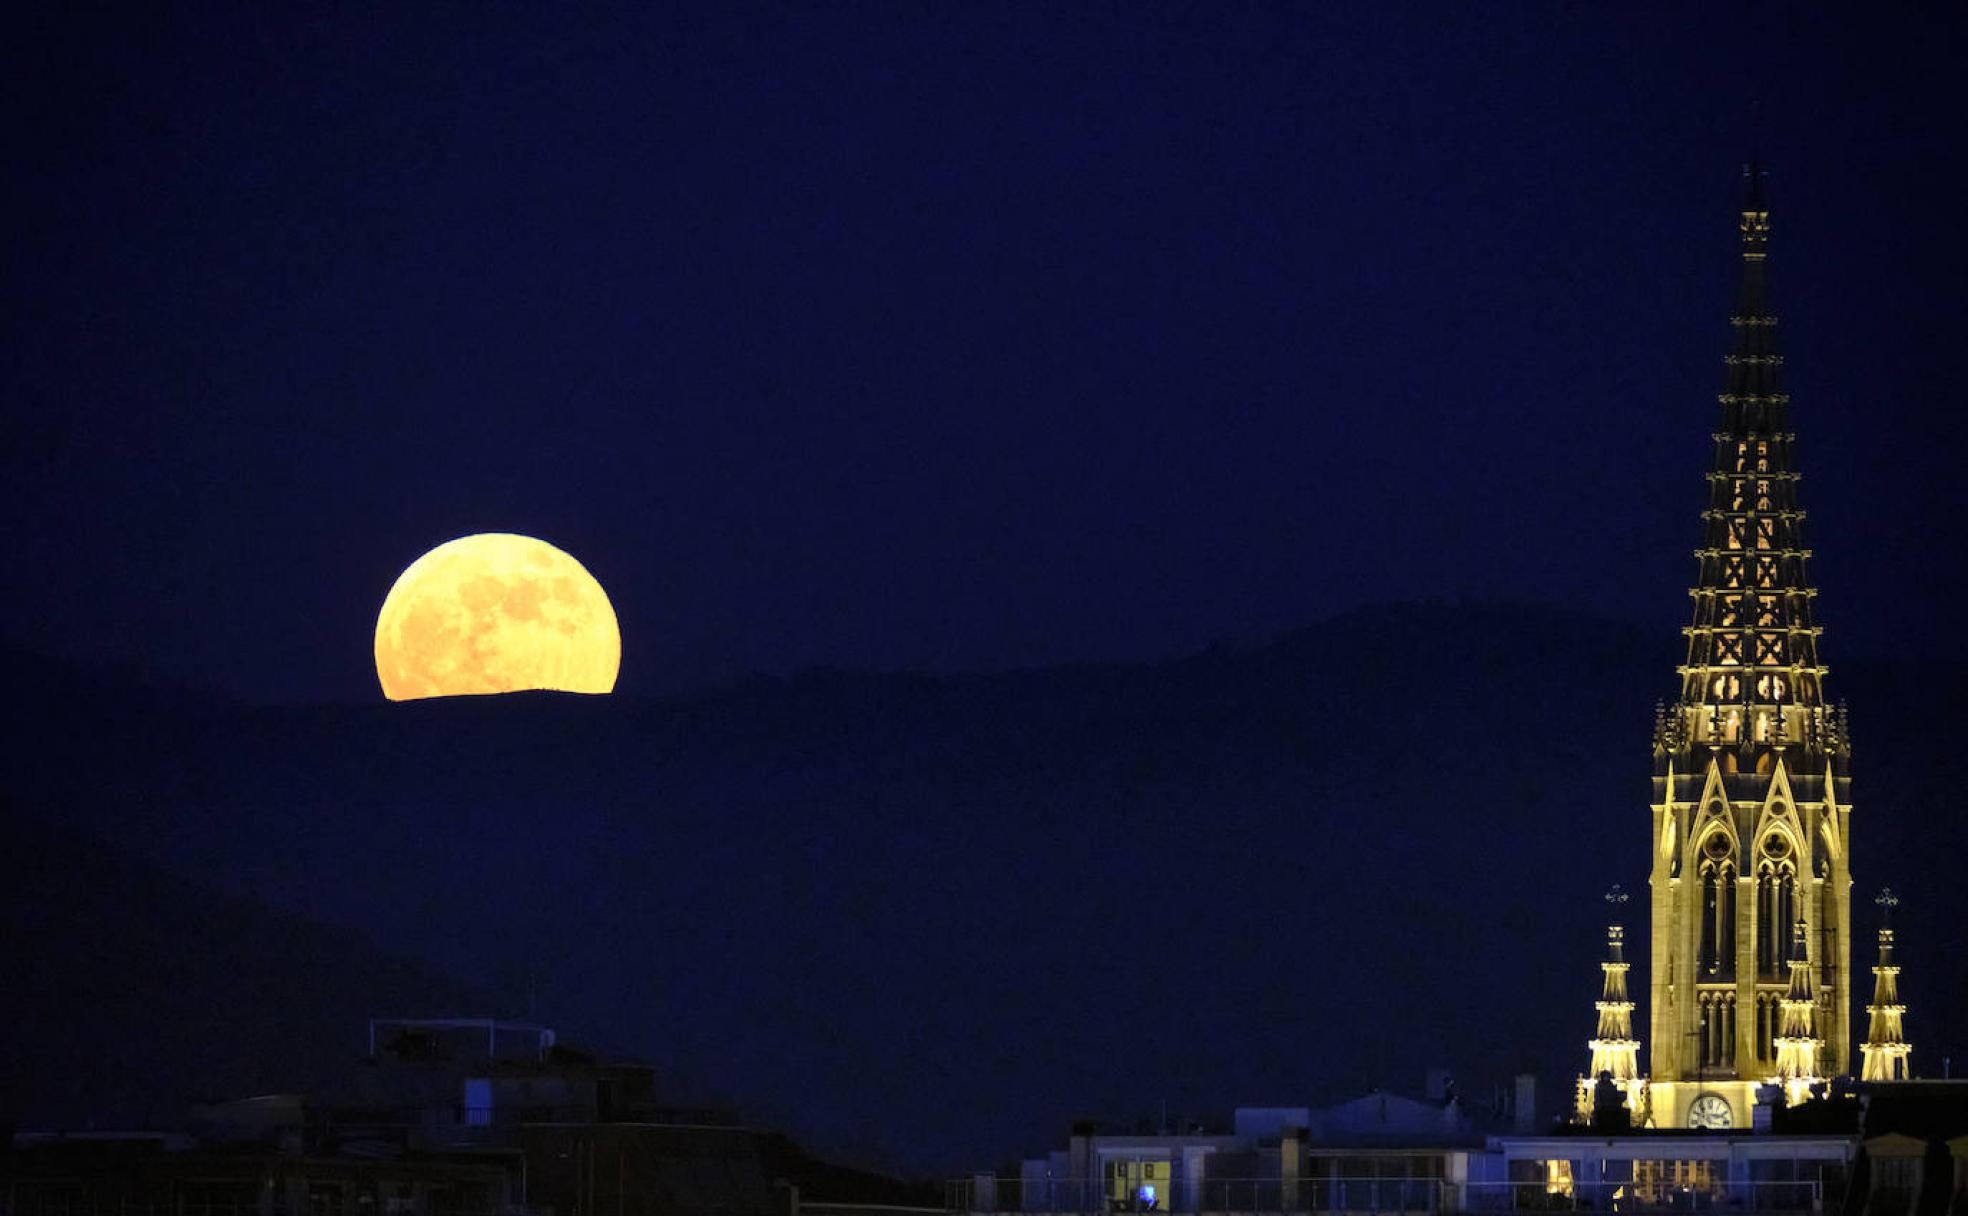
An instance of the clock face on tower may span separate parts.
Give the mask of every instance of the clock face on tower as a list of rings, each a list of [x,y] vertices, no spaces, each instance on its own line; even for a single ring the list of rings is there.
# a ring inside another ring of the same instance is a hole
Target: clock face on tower
[[[1722,1130],[1732,1128],[1732,1111],[1727,1101],[1719,1095],[1705,1094],[1696,1098],[1689,1108],[1688,1125],[1692,1129]]]

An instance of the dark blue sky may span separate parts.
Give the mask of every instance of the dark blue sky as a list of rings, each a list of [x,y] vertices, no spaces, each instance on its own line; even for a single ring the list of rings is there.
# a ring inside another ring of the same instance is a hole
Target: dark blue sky
[[[41,651],[151,668],[257,700],[371,699],[373,613],[397,571],[429,546],[470,530],[522,530],[573,551],[608,587],[623,621],[625,692],[814,664],[946,669],[1176,653],[1394,597],[1471,596],[1550,601],[1670,630],[1681,622],[1733,280],[1738,166],[1754,144],[1771,163],[1776,269],[1830,659],[1912,645],[1962,654],[1961,410],[1968,23],[1955,5],[1899,16],[1786,7],[726,5],[595,13],[469,6],[51,7],[16,17],[4,72],[11,188],[0,362],[0,531],[13,572],[0,637]]]

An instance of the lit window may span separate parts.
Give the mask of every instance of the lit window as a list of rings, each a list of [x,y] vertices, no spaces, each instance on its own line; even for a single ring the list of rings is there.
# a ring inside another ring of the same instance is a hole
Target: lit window
[[[464,1082],[464,1121],[467,1126],[479,1127],[490,1126],[493,1121],[494,1100],[491,1079],[471,1078]]]
[[[1545,1194],[1571,1198],[1574,1188],[1572,1164],[1569,1160],[1547,1160],[1542,1163],[1545,1175]]]

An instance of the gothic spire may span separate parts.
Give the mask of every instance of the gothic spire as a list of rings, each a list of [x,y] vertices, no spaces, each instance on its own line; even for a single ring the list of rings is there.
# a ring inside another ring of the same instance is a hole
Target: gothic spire
[[[1823,1042],[1817,1027],[1817,1002],[1813,970],[1809,954],[1806,921],[1801,916],[1795,921],[1790,960],[1790,980],[1788,990],[1780,1002],[1782,1034],[1776,1039],[1777,1071],[1792,1102],[1799,1101],[1808,1093],[1809,1085],[1818,1078],[1819,1057]]]
[[[1678,690],[1654,725],[1652,790],[1649,1077],[1643,1092],[1661,1127],[1744,1114],[1756,1083],[1781,1073],[1793,1099],[1802,1098],[1815,1078],[1856,1071],[1852,1034],[1850,826],[1853,802],[1848,724],[1826,699],[1818,629],[1778,322],[1771,300],[1772,214],[1760,164],[1747,166],[1734,220],[1740,277],[1711,434],[1712,444]]]
[[[1897,989],[1899,967],[1894,960],[1894,932],[1890,923],[1892,909],[1899,901],[1890,888],[1884,888],[1874,902],[1882,908],[1881,926],[1878,932],[1878,965],[1873,968],[1875,990],[1873,1003],[1868,1005],[1868,1036],[1861,1048],[1863,1059],[1862,1079],[1869,1081],[1905,1080],[1910,1078],[1910,1045],[1904,1041],[1902,1021],[1906,1006],[1900,1003]]]
[[[1731,353],[1725,357],[1724,421],[1738,423],[1737,429],[1750,429],[1743,424],[1764,423],[1763,429],[1781,429],[1785,402],[1781,380],[1782,358],[1776,347],[1776,321],[1768,306],[1767,262],[1770,230],[1769,213],[1763,199],[1761,166],[1754,161],[1744,166],[1746,184],[1739,222],[1743,268],[1736,310],[1731,319],[1734,335]],[[1728,406],[1738,407],[1732,420]]]
[[[1816,593],[1808,578],[1793,436],[1789,429],[1776,317],[1769,309],[1767,277],[1771,228],[1759,164],[1745,167],[1746,186],[1739,217],[1742,276],[1725,367],[1703,527],[1686,662],[1678,669],[1683,684],[1670,737],[1682,742],[1677,753],[1662,756],[1683,773],[1716,759],[1727,772],[1768,773],[1781,751],[1790,770],[1823,773],[1828,759],[1842,759],[1834,732],[1827,729],[1813,602]]]
[[[1598,1010],[1598,1035],[1592,1036],[1592,1077],[1607,1071],[1623,1085],[1639,1076],[1639,1039],[1633,1038],[1633,1004],[1626,994],[1626,927],[1619,922],[1626,907],[1626,892],[1617,883],[1605,895],[1612,922],[1606,926],[1606,961],[1601,964],[1600,1000],[1593,1007]]]
[[[1589,1042],[1591,1061],[1589,1073],[1579,1081],[1579,1113],[1582,1122],[1590,1118],[1593,1084],[1603,1076],[1608,1077],[1623,1093],[1637,1120],[1645,1115],[1641,1107],[1641,1080],[1637,1062],[1638,1042],[1632,1031],[1633,1002],[1628,995],[1627,975],[1630,966],[1624,956],[1623,910],[1629,896],[1617,883],[1603,897],[1609,908],[1606,961],[1602,962],[1602,994],[1596,1005],[1596,1036]]]

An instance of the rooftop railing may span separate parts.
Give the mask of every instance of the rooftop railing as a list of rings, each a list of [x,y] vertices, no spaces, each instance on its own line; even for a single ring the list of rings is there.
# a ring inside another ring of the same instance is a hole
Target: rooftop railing
[[[1581,1182],[1555,1187],[1545,1182],[1451,1182],[1438,1179],[1326,1178],[1290,1182],[1277,1179],[1179,1179],[1156,1187],[1152,1199],[1141,1194],[1117,1195],[1112,1180],[1052,1179],[1028,1181],[1006,1177],[995,1182],[959,1179],[946,1186],[947,1211],[974,1215],[1020,1213],[1050,1216],[1143,1216],[1165,1212],[1179,1216],[1284,1216],[1295,1213],[1531,1213],[1590,1212],[1640,1216],[1692,1213],[1762,1213],[1768,1216],[1819,1216],[1826,1211],[1825,1185],[1818,1181],[1739,1182],[1706,1186],[1624,1182]]]

